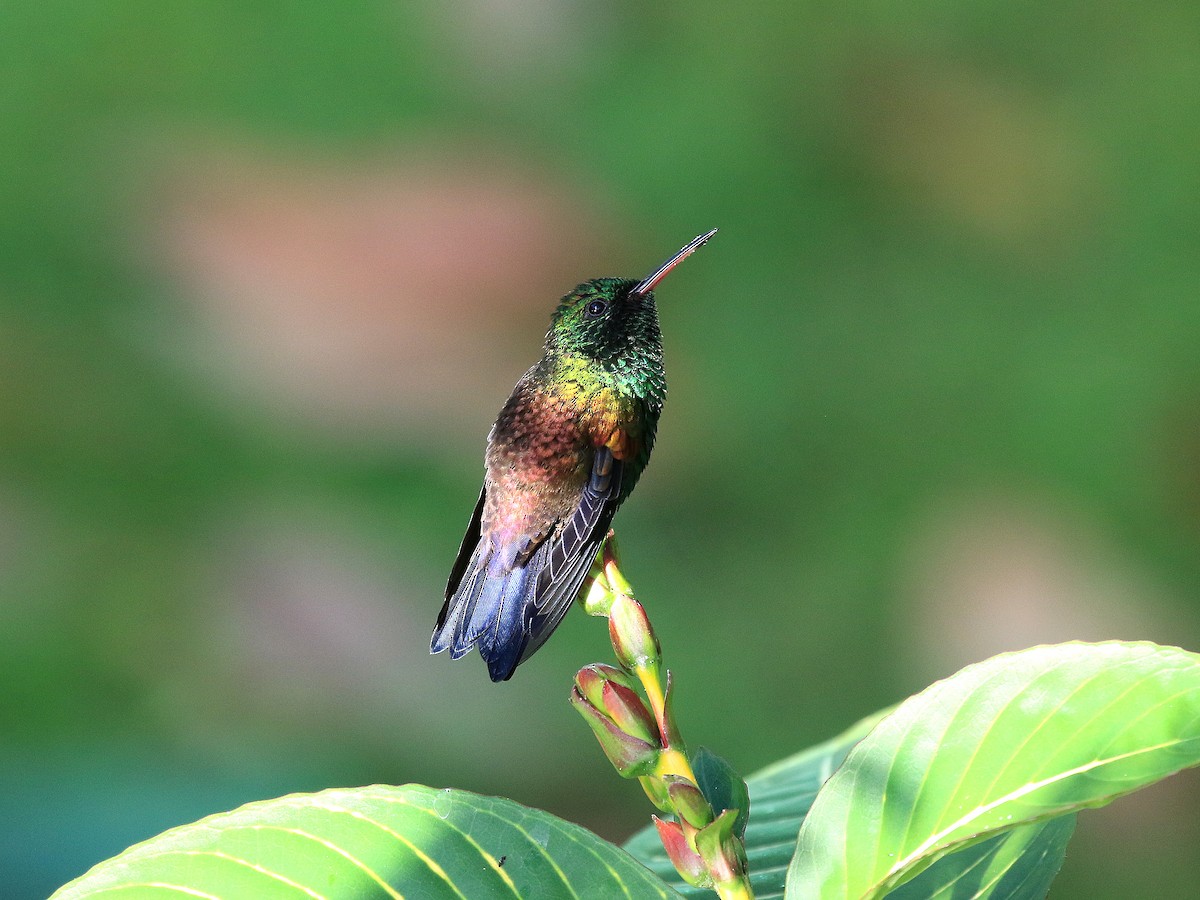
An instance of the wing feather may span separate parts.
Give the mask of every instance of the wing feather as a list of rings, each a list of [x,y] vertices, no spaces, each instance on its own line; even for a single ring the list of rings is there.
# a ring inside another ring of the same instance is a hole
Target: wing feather
[[[600,447],[593,458],[592,474],[571,517],[534,553],[528,565],[536,579],[532,602],[525,610],[524,623],[526,641],[517,664],[528,658],[544,643],[559,624],[579,592],[605,537],[620,500],[620,488],[623,465],[606,448]]]
[[[482,488],[471,519],[459,549],[457,556],[450,573],[444,597],[448,600],[454,595],[480,544],[482,515],[486,501],[487,488],[485,483]],[[445,616],[445,606],[441,615]],[[442,621],[439,616],[439,626]]]
[[[476,583],[484,565],[488,545],[480,541],[482,513],[486,502],[486,483],[481,492],[452,568],[447,584],[444,603],[439,613],[431,641],[431,652],[440,652],[451,647],[451,642],[468,604],[467,602],[454,602],[467,571],[473,572],[463,593],[465,599],[473,598],[468,605],[473,606],[478,597],[479,590]]]
[[[447,583],[446,596],[431,643],[432,653],[448,649],[456,659],[478,645],[494,681],[505,680],[550,637],[579,593],[621,500],[624,465],[606,446],[594,452],[591,471],[575,507],[567,517],[554,523],[540,543],[501,548],[492,547],[492,541],[482,538],[482,516],[486,500],[486,485],[481,494]]]

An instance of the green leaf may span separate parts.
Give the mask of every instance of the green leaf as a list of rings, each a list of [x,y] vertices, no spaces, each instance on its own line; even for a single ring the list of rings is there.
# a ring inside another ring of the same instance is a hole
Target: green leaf
[[[1072,643],[1005,654],[967,668],[905,702],[858,745],[820,793],[803,826],[788,877],[788,900],[882,897],[952,850],[976,843],[1018,825],[1101,805],[1183,768],[1200,764],[1200,657],[1182,650],[1145,643]]]
[[[882,718],[880,714],[858,723],[839,736],[765,768],[747,780],[752,812],[744,834],[752,885],[758,900],[782,897],[786,872],[794,850],[797,832],[820,787],[840,764],[850,750]],[[715,897],[712,891],[686,885],[675,871],[662,846],[656,830],[651,826],[638,832],[624,845],[625,849],[686,897]]]
[[[901,900],[1040,900],[1061,866],[1074,825],[1074,816],[1064,816],[1047,822],[1021,827],[942,858],[918,877],[889,896]],[[747,780],[753,810],[745,833],[751,878],[757,900],[776,900],[784,895],[784,881],[800,827],[819,789],[844,760],[850,751],[891,710],[887,710],[856,724],[841,735],[761,770]],[[653,828],[640,831],[624,847],[687,898],[713,898],[714,892],[685,885],[673,869]]]
[[[735,809],[739,812],[734,825],[734,832],[739,838],[743,837],[748,819],[750,802],[746,783],[727,761],[706,748],[700,747],[692,756],[690,762],[697,779],[697,785],[717,816],[726,810]]]
[[[887,894],[887,900],[1026,900],[1042,900],[1046,895],[1065,858],[1067,845],[1074,831],[1075,815],[1066,815],[1036,823],[1017,827],[943,857],[913,879]]]
[[[578,826],[511,801],[455,791],[412,785],[333,790],[254,803],[163,833],[101,864],[57,892],[51,900],[70,900],[101,894],[107,900],[196,897],[238,900],[309,897],[362,900],[396,897],[468,900],[492,898],[573,898],[595,896],[661,900],[679,896],[619,849]]]

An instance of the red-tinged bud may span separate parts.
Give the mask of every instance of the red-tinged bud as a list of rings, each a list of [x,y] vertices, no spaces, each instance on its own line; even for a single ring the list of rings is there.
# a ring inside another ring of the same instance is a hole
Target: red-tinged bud
[[[661,746],[661,740],[653,716],[637,693],[629,688],[614,681],[606,681],[603,685],[603,709],[622,731],[656,746]]]
[[[701,829],[709,825],[713,820],[713,812],[707,800],[697,786],[689,780],[680,776],[669,775],[663,779],[666,785],[668,796],[677,815],[692,828]]]
[[[711,886],[713,882],[704,861],[698,853],[689,846],[681,826],[675,822],[664,821],[655,816],[651,817],[658,831],[661,841],[668,856],[684,881],[693,886],[703,888]]]
[[[619,662],[628,670],[633,671],[639,668],[647,668],[658,664],[661,657],[660,646],[641,604],[628,595],[620,594],[614,599],[610,613],[609,623],[611,640]]]
[[[575,678],[575,686],[591,705],[598,707],[603,706],[603,689],[606,679],[604,673],[600,671],[598,665],[590,665],[580,669]]]
[[[570,701],[593,730],[606,756],[623,777],[634,777],[647,774],[654,769],[661,751],[658,747],[624,732],[606,715],[594,706],[577,688],[572,688]]]
[[[576,688],[591,705],[607,716],[624,732],[654,745],[660,745],[659,732],[653,716],[634,687],[635,683],[631,677],[615,667],[599,664],[592,664],[580,670],[575,677]]]
[[[636,680],[627,673],[617,667],[599,663],[589,664],[587,668],[592,670],[605,681],[609,681],[614,682],[636,692],[637,686]]]
[[[745,876],[747,868],[744,846],[735,834],[735,826],[739,810],[731,809],[725,811],[710,824],[696,833],[695,840],[698,853],[707,862],[708,870],[716,883],[723,883],[735,881]]]

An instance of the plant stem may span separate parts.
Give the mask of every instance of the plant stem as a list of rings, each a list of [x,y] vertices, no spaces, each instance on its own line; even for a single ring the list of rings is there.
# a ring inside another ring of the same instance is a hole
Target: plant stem
[[[578,676],[572,701],[592,727],[609,757],[625,777],[638,777],[652,802],[662,811],[675,814],[675,823],[658,822],[665,849],[680,874],[689,884],[712,888],[722,900],[753,900],[742,840],[732,824],[737,811],[714,811],[709,801],[703,797],[672,712],[670,672],[663,666],[659,644],[642,606],[633,598],[632,589],[620,570],[614,534],[610,532],[590,572],[591,584],[580,596],[589,615],[608,617],[614,650],[625,671],[637,678],[650,708],[640,707],[639,717],[651,716],[658,731],[658,747],[645,744],[645,717],[640,730],[629,725],[628,697],[635,697],[627,687],[624,704],[608,703],[603,692],[597,695],[596,678],[626,678],[612,667],[586,667]],[[642,735],[632,744],[625,735]]]
[[[642,686],[650,705],[656,721],[660,727],[660,732],[665,748],[671,744],[671,737],[662,726],[666,721],[666,692],[661,680],[661,665],[653,666],[636,666],[634,672]]]

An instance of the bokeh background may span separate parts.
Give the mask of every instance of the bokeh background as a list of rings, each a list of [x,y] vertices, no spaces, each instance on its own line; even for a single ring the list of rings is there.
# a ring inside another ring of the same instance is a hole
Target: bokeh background
[[[510,684],[492,686],[476,656],[455,664],[426,652],[446,575],[477,494],[484,435],[513,382],[534,359],[556,298],[587,276],[643,276],[691,236],[716,225],[722,232],[659,290],[671,388],[654,462],[618,521],[627,570],[666,643],[686,732],[749,773],[989,653],[1060,639],[1148,638],[1200,649],[1200,166],[1200,8],[1190,0],[839,4],[513,0],[291,2],[7,0],[0,20],[0,894],[34,899],[137,839],[243,801],[328,786],[413,781],[504,794],[623,838],[647,821],[638,787],[617,780],[565,698],[575,669],[609,655],[603,626],[576,614]],[[1200,879],[1200,789],[1186,776],[1082,818],[1056,897],[1185,896]]]

